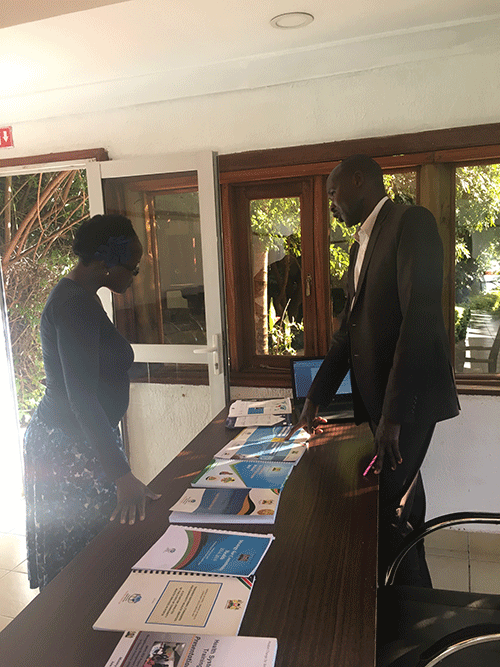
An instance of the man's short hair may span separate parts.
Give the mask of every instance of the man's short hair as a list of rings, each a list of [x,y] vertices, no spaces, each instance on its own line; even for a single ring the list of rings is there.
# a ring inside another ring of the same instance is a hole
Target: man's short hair
[[[362,172],[367,179],[376,186],[384,187],[382,170],[380,166],[374,159],[366,155],[360,154],[351,156],[343,160],[340,165],[342,173],[345,174],[351,175],[358,171]]]

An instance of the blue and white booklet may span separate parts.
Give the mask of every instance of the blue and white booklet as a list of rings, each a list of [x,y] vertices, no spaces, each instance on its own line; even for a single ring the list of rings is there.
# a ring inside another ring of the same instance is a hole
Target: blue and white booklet
[[[294,463],[284,462],[276,463],[268,462],[212,460],[210,464],[197,476],[190,485],[194,487],[213,488],[254,488],[281,489],[284,485],[294,467]]]
[[[245,428],[218,452],[214,455],[216,459],[227,460],[254,460],[297,463],[307,449],[307,442],[310,436],[303,428],[295,432],[289,441],[285,439],[292,427],[274,426],[255,426]]]
[[[170,509],[171,513],[169,519],[171,523],[189,524],[224,523],[232,524],[239,523],[274,523],[281,492],[277,489],[221,489],[189,488],[183,495]]]
[[[153,570],[170,571],[179,570],[197,573],[205,573],[244,577],[253,575],[275,537],[270,534],[266,535],[175,525],[171,525],[163,535],[131,569],[136,570]]]

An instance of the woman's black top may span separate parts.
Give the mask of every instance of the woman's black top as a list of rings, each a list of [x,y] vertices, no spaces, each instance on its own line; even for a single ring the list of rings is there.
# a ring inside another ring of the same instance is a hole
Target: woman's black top
[[[106,314],[100,302],[78,284],[67,278],[62,278],[51,292],[42,314],[40,329],[46,379],[46,391],[39,407],[39,416],[46,424],[57,427],[78,438],[83,436],[93,447],[107,476],[113,481],[131,470],[123,453],[118,449],[112,429],[117,426],[127,409],[129,401],[129,382],[128,371],[132,365],[134,356],[131,346],[119,333]]]

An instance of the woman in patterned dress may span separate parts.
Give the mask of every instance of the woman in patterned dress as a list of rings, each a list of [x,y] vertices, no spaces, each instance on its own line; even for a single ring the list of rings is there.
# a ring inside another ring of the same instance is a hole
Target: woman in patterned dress
[[[46,377],[45,393],[27,428],[24,442],[25,482],[27,519],[28,574],[31,588],[45,587],[109,521],[119,517],[120,522],[134,524],[136,517],[144,520],[146,500],[160,498],[133,475],[125,455],[118,426],[127,409],[129,400],[129,370],[133,361],[133,351],[108,318],[96,292],[103,286],[118,294],[128,289],[139,269],[142,247],[130,221],[123,216],[97,215],[82,224],[76,232],[73,249],[79,260],[74,269],[53,288],[42,314],[40,329]]]

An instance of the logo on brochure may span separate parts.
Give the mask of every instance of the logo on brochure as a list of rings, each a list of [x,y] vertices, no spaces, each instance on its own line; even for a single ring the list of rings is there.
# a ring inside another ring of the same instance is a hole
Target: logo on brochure
[[[124,602],[134,604],[140,602],[142,598],[142,595],[138,593],[133,594],[125,593],[125,594],[121,600],[121,602]]]
[[[233,610],[237,610],[241,609],[243,603],[242,600],[237,599],[235,600],[228,600],[226,603],[225,608],[228,609]]]

